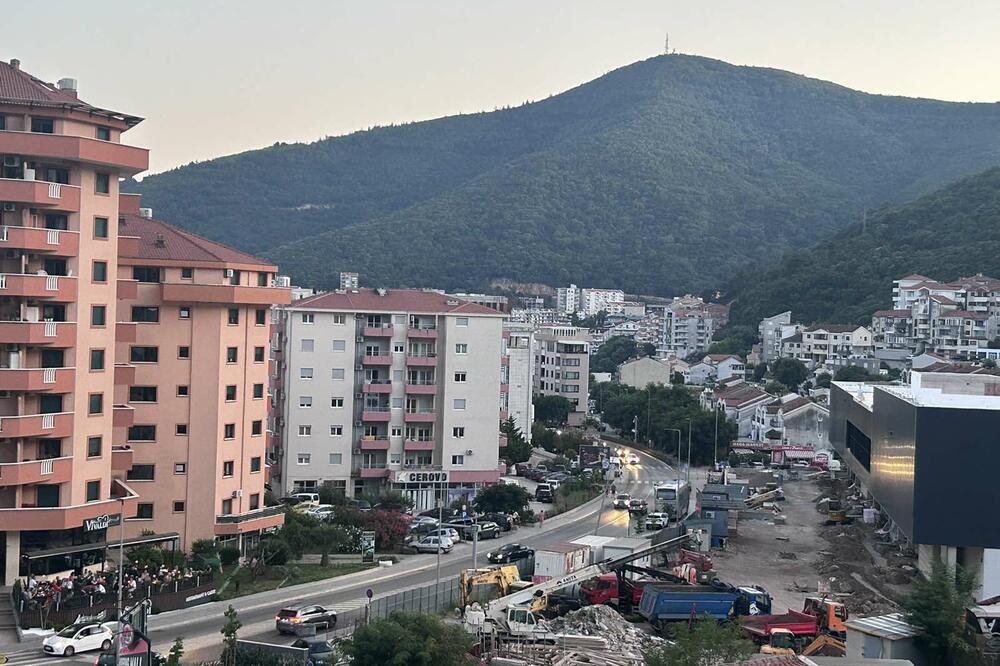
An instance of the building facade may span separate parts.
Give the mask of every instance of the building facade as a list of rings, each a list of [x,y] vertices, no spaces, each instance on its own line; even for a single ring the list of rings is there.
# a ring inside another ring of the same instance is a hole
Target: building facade
[[[521,431],[527,441],[531,442],[531,428],[534,419],[533,392],[534,364],[535,357],[534,346],[534,326],[513,322],[505,321],[503,330],[505,379],[507,388],[506,393],[501,392],[501,421],[509,416],[514,418],[514,422]]]
[[[390,487],[409,495],[419,509],[431,508],[435,491],[445,485],[451,497],[467,496],[500,477],[498,458],[501,397],[510,388],[501,380],[504,373],[502,330],[503,316],[494,310],[434,291],[381,289],[330,292],[296,302],[281,310],[276,373],[281,375],[281,438],[279,487],[285,492],[314,490],[327,480],[347,495],[375,494]]]
[[[667,386],[671,385],[674,373],[679,373],[683,376],[688,368],[688,364],[678,358],[660,359],[649,357],[641,357],[626,361],[618,367],[619,382],[637,389],[644,389],[650,384],[661,384]]]
[[[534,393],[541,395],[559,395],[568,399],[573,406],[568,417],[569,425],[582,425],[586,418],[589,399],[589,377],[590,339],[588,330],[569,326],[557,326],[537,328],[535,336],[535,362]]]
[[[866,327],[854,325],[822,324],[803,328],[797,333],[782,340],[782,356],[799,359],[811,369],[825,368],[831,370],[852,365],[863,365],[871,359],[875,347],[871,331]]]
[[[715,331],[724,326],[728,321],[729,306],[715,303],[706,303],[699,297],[688,295],[675,298],[664,310],[661,341],[658,351],[661,356],[676,356],[682,358],[705,351],[711,344]]]
[[[781,340],[797,333],[801,327],[791,322],[791,311],[786,311],[763,319],[758,326],[758,331],[761,341],[760,353],[762,362],[768,363],[781,357]]]
[[[751,424],[750,439],[759,442],[801,447],[812,447],[817,451],[831,448],[828,435],[829,425],[829,410],[807,398],[794,394],[788,394],[774,401],[758,405]]]

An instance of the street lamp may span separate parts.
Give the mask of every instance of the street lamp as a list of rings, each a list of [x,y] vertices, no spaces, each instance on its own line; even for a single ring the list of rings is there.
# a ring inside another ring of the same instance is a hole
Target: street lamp
[[[679,520],[680,515],[679,510],[680,482],[680,461],[681,439],[682,432],[680,428],[668,428],[665,430],[675,432],[677,435],[677,464],[675,468],[676,472],[675,506],[675,520]],[[654,506],[655,504],[655,496],[654,498]]]
[[[119,517],[120,522],[118,574],[117,579],[118,590],[117,591],[117,634],[115,637],[115,646],[116,663],[120,661],[121,638],[123,630],[123,624],[122,620],[123,610],[123,588],[124,584],[123,577],[124,545],[124,517],[125,497],[119,497],[120,512]]]
[[[690,479],[691,455],[691,444],[692,422],[692,417],[688,417],[688,450],[686,475],[686,479],[689,483]]]

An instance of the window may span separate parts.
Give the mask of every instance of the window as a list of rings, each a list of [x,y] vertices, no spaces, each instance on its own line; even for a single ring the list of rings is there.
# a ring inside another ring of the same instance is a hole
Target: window
[[[406,350],[404,344],[400,343],[394,343],[393,346],[393,353],[402,353]]]
[[[132,346],[130,349],[130,361],[134,363],[154,363],[158,362],[158,347],[142,346]]]
[[[174,474],[182,475],[186,473],[186,463],[182,462],[175,462],[174,465]]]
[[[344,325],[346,322],[346,315],[342,314],[332,314],[332,323],[335,325]]]
[[[346,350],[346,340],[333,340],[332,347],[333,352],[342,352]]]
[[[565,384],[561,386],[561,393],[579,393],[579,385],[567,385]]]
[[[31,132],[38,133],[54,133],[54,121],[52,118],[36,117],[31,117]]]
[[[0,130],[4,130],[6,129],[5,122],[5,116],[4,114],[0,114]]]
[[[228,279],[230,285],[241,285],[241,278],[242,274],[240,270],[228,269],[224,271],[224,278]]]
[[[183,513],[185,510],[185,501],[174,500],[172,504],[174,513]]]
[[[314,349],[314,339],[302,339],[300,342],[300,350],[303,352],[312,352]]]
[[[457,426],[453,428],[453,438],[465,438],[465,426]]]
[[[402,458],[402,454],[398,453],[390,453],[389,460],[390,465],[397,465],[401,464]]]
[[[131,313],[131,321],[135,322],[150,323],[154,323],[159,322],[159,308],[151,306],[132,306]]]
[[[260,507],[260,493],[255,493],[250,495],[249,500],[249,511],[258,510]]]
[[[566,371],[562,373],[562,378],[568,380],[579,380],[581,374],[577,371]]]
[[[454,372],[454,381],[457,383],[463,383],[467,381],[467,372]]]
[[[104,327],[106,324],[106,305],[93,305],[91,308],[91,325],[94,327]]]
[[[263,420],[253,420],[251,426],[251,436],[261,436],[263,433]]]
[[[391,427],[390,433],[392,437],[401,437],[402,435],[402,428],[398,426],[395,426]]]
[[[159,267],[141,266],[133,266],[133,279],[146,283],[161,283],[161,270]]]
[[[453,455],[451,458],[451,463],[455,466],[464,466],[464,455]]]
[[[254,383],[252,389],[252,393],[253,399],[263,399],[264,395],[264,383]]]
[[[268,287],[268,273],[264,272],[257,272],[257,287]]]
[[[186,359],[190,358],[190,346],[179,346],[177,355],[179,359]]]
[[[138,503],[136,509],[136,514],[135,519],[144,520],[152,520],[154,513],[153,503]]]
[[[109,222],[108,218],[102,217],[94,217],[94,232],[93,234],[94,238],[105,239],[109,237]]]
[[[188,436],[188,424],[175,424],[175,436]]]
[[[87,458],[94,458],[102,456],[102,437],[98,436],[92,436],[87,438]]]
[[[225,402],[232,402],[236,401],[237,397],[237,385],[227,385],[225,388]]]
[[[311,454],[307,453],[298,453],[297,456],[297,465],[306,465],[310,464],[311,460]]]
[[[155,466],[152,464],[133,464],[126,476],[127,480],[134,481],[153,481],[155,478]]]
[[[343,425],[330,425],[330,436],[343,436]]]
[[[189,387],[186,385],[178,385],[176,393],[177,397],[185,397],[189,396]]]
[[[234,422],[228,424],[224,424],[224,439],[229,440],[235,439],[236,434]]]
[[[299,408],[311,408],[313,403],[312,402],[312,396],[299,396]]]
[[[92,278],[92,282],[103,283],[107,281],[107,262],[103,261],[93,261]]]
[[[127,435],[127,441],[155,441],[156,437],[156,425],[133,425],[128,428]]]
[[[224,499],[221,503],[221,515],[232,515],[232,510],[233,504],[232,499]]]
[[[305,367],[300,369],[300,379],[313,379],[313,368]]]
[[[345,370],[342,368],[333,368],[332,371],[332,379],[336,381],[344,380],[345,376]]]
[[[226,363],[231,364],[237,363],[238,359],[238,347],[227,347],[226,354]]]
[[[227,317],[228,325],[239,325],[239,308],[229,308]]]
[[[157,386],[129,386],[129,402],[157,402]]]
[[[301,313],[301,322],[304,324],[314,324],[314,313]]]
[[[264,309],[255,309],[255,326],[262,326],[266,325],[266,315],[267,311]]]
[[[256,456],[251,458],[250,463],[250,473],[256,473],[261,471],[261,456]]]
[[[222,470],[222,474],[223,478],[232,477],[234,474],[234,461],[224,461]]]
[[[331,408],[344,408],[344,397],[332,397],[331,400]]]
[[[311,436],[311,425],[298,425],[298,435],[305,437]]]
[[[457,317],[456,320],[456,327],[469,327],[469,318],[465,317]]]
[[[454,399],[453,405],[454,409],[458,410],[462,410],[466,409],[466,399]]]
[[[456,354],[468,354],[468,345],[465,343],[456,343],[455,348]]]
[[[194,269],[191,267],[181,267],[181,279],[193,279],[193,273]]]
[[[90,370],[94,371],[105,370],[105,349],[90,349]]]
[[[191,306],[180,306],[178,313],[180,319],[191,319]]]
[[[254,363],[263,363],[265,360],[265,347],[261,346],[254,346]]]
[[[95,180],[95,191],[99,194],[110,194],[110,175],[106,173],[97,173]]]
[[[110,128],[106,127],[96,127],[96,139],[104,141],[111,141],[111,132]]]
[[[329,464],[334,465],[342,465],[342,453],[329,453]]]
[[[88,414],[93,415],[98,415],[103,413],[103,393],[94,393],[89,395],[88,404]]]

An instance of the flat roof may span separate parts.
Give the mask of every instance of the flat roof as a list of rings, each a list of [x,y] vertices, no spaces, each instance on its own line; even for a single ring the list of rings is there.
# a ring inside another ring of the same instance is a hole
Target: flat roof
[[[894,613],[887,615],[848,619],[844,624],[849,628],[870,635],[877,636],[891,640],[898,640],[915,637],[922,633],[918,628],[906,622],[902,613]]]

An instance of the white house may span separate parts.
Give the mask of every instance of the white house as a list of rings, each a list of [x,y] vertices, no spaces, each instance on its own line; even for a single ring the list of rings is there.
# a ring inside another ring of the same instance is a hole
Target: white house
[[[690,366],[685,374],[685,382],[694,385],[703,385],[715,381],[720,381],[735,377],[741,379],[745,377],[746,367],[740,356],[724,354],[711,354],[703,357],[701,361]]]
[[[650,357],[630,359],[618,367],[619,382],[641,390],[650,384],[657,384],[670,385],[673,374],[677,371],[683,375],[688,368],[688,364],[681,360],[674,357],[667,359],[657,359]]]

